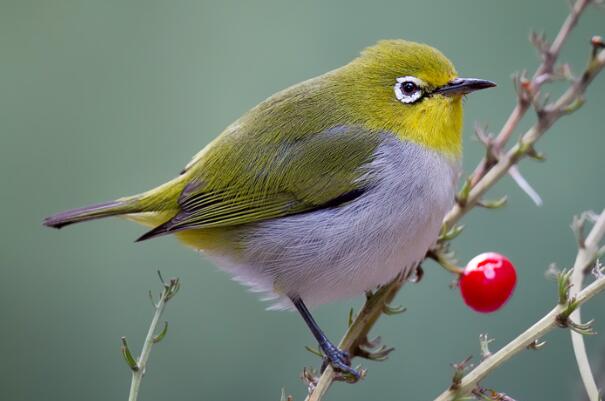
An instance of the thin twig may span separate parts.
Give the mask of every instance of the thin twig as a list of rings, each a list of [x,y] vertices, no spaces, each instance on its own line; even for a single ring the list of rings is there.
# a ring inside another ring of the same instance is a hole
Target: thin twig
[[[167,322],[160,333],[156,335],[158,324],[167,302],[173,297],[180,288],[180,282],[178,278],[171,279],[167,282],[164,281],[158,270],[163,286],[159,301],[154,306],[154,314],[138,360],[134,360],[127,344],[125,337],[122,337],[122,353],[126,361],[132,372],[132,378],[128,401],[136,401],[138,396],[143,377],[146,371],[147,364],[151,351],[153,345],[163,339],[167,331]]]
[[[473,186],[465,200],[464,205],[456,204],[445,217],[444,224],[447,229],[452,227],[472,208],[480,201],[484,194],[522,158],[527,157],[532,151],[534,145],[551,126],[561,117],[571,111],[576,102],[580,102],[589,84],[602,70],[605,66],[605,51],[600,51],[591,61],[581,78],[573,83],[555,102],[546,106],[537,121],[506,154],[502,155],[497,163]]]
[[[603,210],[594,225],[590,233],[583,242],[582,246],[579,249],[574,265],[571,280],[570,296],[573,297],[581,290],[586,268],[594,263],[599,249],[600,240],[605,233],[605,210]],[[583,336],[572,330],[571,335],[572,344],[581,377],[588,396],[590,401],[599,401],[599,391],[590,366],[585,346]],[[574,322],[581,323],[580,308],[576,308],[570,317]],[[577,229],[581,230],[582,226]]]
[[[605,276],[601,276],[585,288],[573,295],[568,294],[568,302],[560,303],[545,316],[532,326],[497,352],[485,359],[462,378],[454,390],[448,389],[433,401],[452,401],[471,392],[481,380],[512,357],[525,349],[554,328],[561,326],[561,316],[566,316],[571,304],[575,310],[581,305],[605,289]],[[601,223],[595,225],[591,231],[588,238],[598,245],[605,233],[605,210],[600,218]],[[594,247],[592,252],[588,251],[587,259],[594,259],[598,247]],[[573,313],[568,317],[576,325],[580,322],[573,319]],[[585,266],[583,264],[579,270],[582,275]]]
[[[489,151],[495,153],[490,160],[486,157],[480,161],[472,175],[471,182],[474,186],[495,163],[497,156],[501,151],[515,131],[518,125],[525,115],[531,105],[531,100],[528,96],[529,91],[537,94],[541,86],[548,80],[543,78],[552,74],[556,63],[560,53],[561,49],[585,8],[591,3],[591,0],[577,0],[570,13],[560,29],[558,33],[550,47],[541,50],[542,54],[542,62],[536,70],[531,80],[520,86],[516,105],[498,134],[491,142]]]

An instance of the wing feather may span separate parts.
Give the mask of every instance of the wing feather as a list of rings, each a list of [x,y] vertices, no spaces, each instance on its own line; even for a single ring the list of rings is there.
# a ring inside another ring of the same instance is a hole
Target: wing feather
[[[328,207],[335,207],[362,195],[364,190],[372,184],[372,177],[365,168],[372,160],[381,136],[359,127],[338,127],[330,128],[308,136],[277,144],[251,137],[239,137],[239,148],[231,147],[229,154],[221,158],[217,154],[218,144],[213,144],[189,171],[192,178],[179,197],[179,210],[173,218],[142,236],[141,240],[181,230],[241,225]],[[233,142],[228,135],[224,140]],[[220,179],[226,175],[229,179]]]

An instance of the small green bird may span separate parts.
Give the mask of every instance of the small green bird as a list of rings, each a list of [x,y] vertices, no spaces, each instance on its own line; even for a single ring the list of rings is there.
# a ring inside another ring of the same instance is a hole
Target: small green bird
[[[226,128],[217,138],[200,151],[175,179],[144,193],[53,215],[44,221],[45,225],[56,228],[93,219],[119,215],[151,227],[138,241],[173,233],[184,243],[201,251],[233,277],[274,302],[272,309],[298,309],[333,367],[358,379],[359,373],[351,368],[349,356],[329,341],[312,317],[307,307],[361,294],[413,269],[436,241],[442,219],[453,203],[462,149],[462,97],[470,92],[495,86],[491,81],[459,78],[452,63],[439,51],[426,45],[400,40],[384,40],[367,49],[347,65],[279,92],[262,102]]]

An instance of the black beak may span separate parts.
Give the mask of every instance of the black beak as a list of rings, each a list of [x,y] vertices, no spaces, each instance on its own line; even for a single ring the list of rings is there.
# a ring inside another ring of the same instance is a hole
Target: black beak
[[[492,87],[496,87],[495,83],[487,80],[468,78],[456,78],[447,84],[440,87],[434,90],[431,94],[439,94],[449,96],[465,95],[475,91]]]

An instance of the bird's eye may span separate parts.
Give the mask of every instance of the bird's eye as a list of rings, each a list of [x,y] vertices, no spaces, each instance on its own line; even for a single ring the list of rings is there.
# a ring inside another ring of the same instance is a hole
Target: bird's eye
[[[397,99],[403,103],[409,104],[417,101],[423,96],[423,92],[421,88],[424,86],[424,82],[416,77],[407,76],[398,78],[394,88],[395,95]]]
[[[418,89],[416,85],[412,82],[410,81],[408,81],[401,84],[401,86],[402,92],[406,95],[411,95]]]

